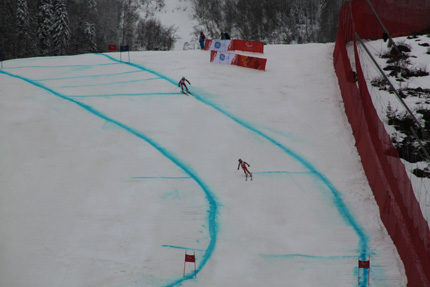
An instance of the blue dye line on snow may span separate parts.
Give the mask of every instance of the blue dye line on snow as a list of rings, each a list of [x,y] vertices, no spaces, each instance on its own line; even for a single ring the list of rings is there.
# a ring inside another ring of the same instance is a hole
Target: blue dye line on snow
[[[120,84],[126,84],[138,82],[153,80],[159,80],[159,78],[149,78],[145,79],[141,79],[124,81],[110,82],[106,83],[92,84],[81,85],[65,86],[61,86],[61,88],[74,88],[87,87],[100,86],[104,86]]]
[[[263,172],[253,172],[253,174],[311,174],[314,172],[310,171],[295,172],[287,171],[267,171]]]
[[[26,66],[10,67],[4,68],[8,70],[18,69],[37,68],[90,68],[99,66],[103,66],[118,65],[115,63],[106,63],[105,64],[101,64],[77,65],[64,65],[52,66],[48,65],[44,66],[41,65],[37,66]]]
[[[196,93],[193,93],[195,99],[211,107],[217,111],[223,114],[238,124],[262,137],[282,150],[309,170],[311,175],[322,182],[331,192],[333,196],[333,201],[343,219],[353,228],[359,238],[360,254],[361,260],[366,260],[369,250],[369,238],[362,226],[356,220],[343,201],[340,193],[324,174],[317,170],[310,162],[300,155],[264,133],[245,121],[238,118],[214,104],[201,97]],[[14,77],[19,78],[32,84],[40,87],[60,97],[75,103],[94,114],[123,128],[133,134],[143,139],[152,145],[164,155],[170,159],[194,179],[202,188],[205,193],[209,203],[210,208],[209,213],[209,232],[211,240],[198,268],[197,272],[201,271],[214,251],[217,235],[217,227],[216,218],[218,206],[213,194],[197,175],[197,174],[186,166],[167,151],[141,133],[121,123],[107,117],[91,107],[62,95],[36,82],[17,75],[1,72]],[[106,54],[97,54],[105,57],[113,61],[134,67],[141,70],[149,72],[167,81],[176,86],[176,81],[155,71],[134,63],[122,62]],[[194,278],[194,274],[191,273],[166,286],[175,286],[186,280]],[[100,77],[105,75],[96,75]]]
[[[206,103],[209,105],[220,111],[233,120],[264,138],[282,150],[309,170],[310,175],[321,181],[331,192],[333,196],[333,201],[341,216],[355,231],[359,238],[359,243],[361,252],[360,256],[364,261],[369,252],[369,238],[362,226],[357,221],[351,213],[343,201],[340,193],[326,176],[319,171],[307,160],[289,148],[258,130],[249,124],[220,109],[211,103]],[[205,102],[202,98],[201,102]]]
[[[135,96],[133,97],[142,96],[149,96],[172,95],[177,95],[182,93],[176,92],[166,92],[164,93],[142,93],[124,94],[125,93],[117,94],[113,94],[93,95],[69,95],[66,97],[71,98],[84,98],[99,97],[103,97],[107,98],[111,97],[115,97],[130,96],[128,97]]]
[[[131,179],[191,179],[191,177],[131,177]]]
[[[123,62],[112,57],[108,55],[104,54],[95,54],[98,55],[103,56],[109,59],[118,63],[121,63],[138,69],[144,71],[146,71],[155,75],[162,79],[166,80],[167,81],[176,86],[177,86],[178,82],[158,72],[154,70],[149,69],[145,67],[144,66],[129,62]]]
[[[44,82],[48,81],[67,80],[71,79],[90,78],[95,78],[112,76],[116,76],[129,74],[143,72],[141,71],[129,71],[127,72],[116,73],[108,74],[101,74],[95,75],[79,76],[69,77],[55,78],[41,79],[33,80],[30,81],[34,82]]]
[[[295,258],[301,258],[316,259],[331,260],[335,259],[352,258],[358,258],[355,256],[319,256],[300,254],[259,254],[261,257],[266,258],[288,259]]]
[[[205,100],[204,98],[199,97],[197,93],[193,93],[196,99],[218,111],[245,128],[255,133],[281,149],[283,151],[305,167],[311,173],[309,174],[322,182],[331,192],[333,196],[333,202],[338,210],[342,218],[352,227],[359,238],[359,245],[361,252],[360,256],[362,260],[365,260],[370,251],[369,248],[369,237],[361,225],[357,221],[343,201],[340,193],[327,177],[313,166],[309,161],[291,149],[259,130],[258,130],[250,124],[236,117],[228,112],[223,110],[214,104]]]
[[[326,176],[318,170],[306,159],[294,151],[256,128],[251,124],[234,116],[234,115],[222,109],[217,105],[206,100],[198,95],[195,91],[193,94],[195,99],[211,107],[222,114],[223,114],[241,126],[255,133],[281,149],[283,151],[297,161],[310,171],[310,175],[323,183],[331,192],[333,196],[333,202],[342,218],[353,228],[359,239],[360,259],[365,261],[370,251],[369,244],[369,238],[363,227],[359,224],[342,199],[341,194]],[[176,86],[177,82],[157,72],[140,65],[126,62],[121,62],[127,65],[152,73]],[[120,61],[110,56],[103,54],[97,54],[107,57],[113,61],[121,63]],[[182,282],[177,280],[176,284]]]
[[[31,79],[0,70],[0,74],[4,74],[24,81],[49,92],[63,99],[76,104],[85,110],[106,121],[114,124],[128,132],[145,141],[157,150],[164,156],[172,161],[177,166],[187,174],[201,187],[205,194],[209,205],[208,216],[208,220],[210,241],[207,248],[200,261],[199,267],[195,270],[198,274],[204,267],[214,251],[217,239],[217,232],[218,230],[216,218],[218,213],[218,203],[215,196],[209,188],[198,175],[198,174],[175,156],[156,142],[139,131],[128,126],[107,116],[106,115],[90,106],[76,100],[63,95],[60,93]],[[194,273],[190,273],[181,278],[165,286],[175,286],[186,280],[193,279],[194,277]]]
[[[178,246],[168,245],[160,245],[163,247],[167,247],[177,249],[189,250],[198,251],[206,251],[203,249],[190,248]]]

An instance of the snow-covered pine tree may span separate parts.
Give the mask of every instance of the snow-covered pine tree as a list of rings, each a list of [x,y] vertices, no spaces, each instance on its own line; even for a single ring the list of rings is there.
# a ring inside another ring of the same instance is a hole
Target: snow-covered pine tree
[[[28,56],[31,49],[30,44],[31,43],[30,38],[29,32],[30,28],[29,13],[27,2],[27,0],[17,0],[16,13],[16,26],[15,24],[16,33],[17,47],[16,49],[17,57],[21,58],[22,57]]]
[[[94,0],[83,0],[80,2],[68,1],[67,10],[69,17],[69,26],[71,38],[70,37],[68,53],[75,54],[94,52],[98,52],[97,35],[98,28],[97,23],[102,16],[103,12],[106,7],[102,7],[100,16],[98,13],[98,1]]]
[[[86,0],[85,5],[86,5],[87,15],[88,16],[87,20],[84,24],[84,33],[87,41],[86,45],[88,50],[88,52],[97,52],[97,37],[96,24],[95,22],[97,18],[97,4],[96,0]]]
[[[52,51],[52,39],[51,35],[53,20],[53,6],[51,0],[40,0],[39,6],[38,23],[38,29],[37,36],[39,44],[39,54],[43,56],[50,55]]]
[[[137,24],[139,20],[139,15],[137,11],[141,6],[141,2],[134,0],[123,1],[121,9],[122,9],[121,22],[121,35],[122,33],[121,42],[122,45],[128,45],[132,48],[134,45],[134,41],[136,33]]]
[[[91,53],[97,52],[96,31],[96,25],[93,23],[89,22],[85,22],[84,25],[84,32],[86,40],[87,40],[86,45],[88,52],[93,52]]]
[[[69,26],[68,12],[66,6],[66,0],[56,0],[54,8],[54,14],[55,16],[52,28],[54,48],[54,55],[63,55],[67,54],[69,46],[70,37],[71,37]]]

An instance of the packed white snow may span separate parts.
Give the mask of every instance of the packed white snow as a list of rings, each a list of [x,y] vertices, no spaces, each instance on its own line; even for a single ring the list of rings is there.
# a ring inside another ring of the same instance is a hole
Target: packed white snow
[[[352,133],[346,117],[332,62],[333,44],[264,46],[268,62],[265,72],[233,66],[209,63],[209,52],[198,50],[162,52],[131,52],[128,64],[128,53],[119,53],[23,59],[6,61],[0,73],[0,169],[0,286],[16,287],[137,286],[356,286],[359,277],[364,287],[368,270],[358,269],[357,261],[370,259],[370,286],[406,286],[407,281],[402,263],[390,238],[380,220],[378,209],[362,169]],[[236,170],[239,157],[249,163],[254,181],[246,181],[242,170]],[[176,84],[183,75],[190,81],[192,95],[181,94]],[[184,263],[184,254],[195,254],[197,276],[194,278],[194,263]]]

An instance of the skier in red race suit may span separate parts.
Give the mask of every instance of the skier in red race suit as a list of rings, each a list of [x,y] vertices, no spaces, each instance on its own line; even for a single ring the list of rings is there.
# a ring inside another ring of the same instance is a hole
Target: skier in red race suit
[[[189,92],[188,88],[185,82],[189,82],[187,83],[191,85],[191,84],[185,77],[181,77],[183,78],[178,82],[178,87],[181,87],[182,92],[184,92],[184,86],[186,90],[188,92]]]
[[[252,173],[247,169],[247,165],[249,167],[251,166],[246,162],[241,160],[241,159],[237,160],[239,161],[238,168],[237,167],[238,171],[241,166],[245,174],[246,177],[249,174],[252,178]]]

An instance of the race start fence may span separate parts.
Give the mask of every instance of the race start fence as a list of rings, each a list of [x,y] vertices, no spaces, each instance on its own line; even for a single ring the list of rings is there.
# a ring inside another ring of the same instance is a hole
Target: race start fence
[[[356,146],[360,156],[365,173],[379,207],[381,218],[396,247],[405,267],[409,287],[430,287],[430,233],[429,226],[422,213],[407,173],[389,136],[374,107],[361,66],[357,48],[356,35],[361,38],[372,39],[381,39],[385,30],[379,23],[379,19],[392,36],[410,35],[416,32],[430,28],[430,1],[420,0],[403,1],[399,0],[372,0],[371,6],[369,0],[351,0],[343,4],[340,13],[337,38],[333,55],[334,65],[345,106],[345,110],[356,140]],[[356,71],[352,70],[345,43],[353,41]],[[376,15],[372,10],[373,6]]]

